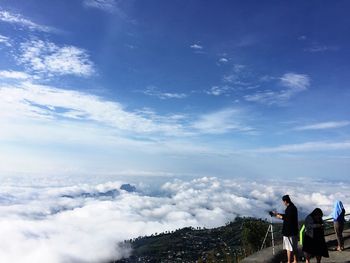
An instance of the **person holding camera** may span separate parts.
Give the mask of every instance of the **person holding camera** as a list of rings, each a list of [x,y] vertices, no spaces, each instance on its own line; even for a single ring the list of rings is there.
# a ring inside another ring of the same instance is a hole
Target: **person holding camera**
[[[306,259],[306,263],[310,263],[310,259],[312,255],[316,257],[317,263],[320,263],[322,257],[329,257],[328,249],[326,243],[324,235],[324,223],[322,219],[323,213],[320,208],[315,208],[305,219],[305,231],[303,245],[302,251],[303,249]]]
[[[286,207],[284,215],[275,211],[271,211],[271,214],[277,218],[282,219],[283,221],[282,233],[283,237],[283,247],[287,252],[288,263],[296,263],[297,261],[298,238],[298,212],[296,207],[291,201],[289,195],[285,195],[281,198],[283,202]]]

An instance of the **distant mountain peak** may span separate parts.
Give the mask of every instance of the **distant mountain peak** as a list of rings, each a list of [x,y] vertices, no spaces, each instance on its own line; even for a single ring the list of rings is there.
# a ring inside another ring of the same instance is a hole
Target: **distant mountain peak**
[[[124,190],[128,192],[136,192],[136,187],[130,184],[122,184],[120,188],[122,190]]]

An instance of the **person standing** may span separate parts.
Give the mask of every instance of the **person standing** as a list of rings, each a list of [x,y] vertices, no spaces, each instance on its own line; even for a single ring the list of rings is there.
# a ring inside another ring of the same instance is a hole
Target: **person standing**
[[[337,249],[337,251],[343,251],[344,249],[344,242],[343,235],[342,235],[344,227],[345,219],[345,210],[343,206],[342,202],[337,200],[334,204],[334,207],[332,215],[334,224],[334,228],[337,239],[338,244]]]
[[[291,201],[289,195],[285,195],[281,198],[283,202],[286,207],[284,214],[273,212],[276,218],[282,219],[283,221],[282,233],[283,237],[283,247],[287,252],[288,263],[297,263],[298,233],[298,212],[296,207]]]
[[[305,231],[302,251],[303,249],[306,259],[306,263],[310,263],[311,256],[315,256],[318,263],[320,263],[322,257],[329,257],[328,249],[326,243],[324,235],[324,223],[322,219],[323,213],[320,208],[315,208],[305,219]]]

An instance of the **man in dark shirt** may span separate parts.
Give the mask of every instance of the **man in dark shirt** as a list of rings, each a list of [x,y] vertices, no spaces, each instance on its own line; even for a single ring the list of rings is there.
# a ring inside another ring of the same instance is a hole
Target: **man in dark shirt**
[[[285,195],[281,198],[283,202],[286,207],[284,215],[276,212],[273,214],[278,218],[283,220],[283,226],[282,230],[283,240],[283,248],[287,251],[288,263],[292,263],[292,257],[294,263],[298,262],[297,261],[297,253],[298,237],[297,239],[298,233],[298,212],[296,207],[291,201],[289,195]]]

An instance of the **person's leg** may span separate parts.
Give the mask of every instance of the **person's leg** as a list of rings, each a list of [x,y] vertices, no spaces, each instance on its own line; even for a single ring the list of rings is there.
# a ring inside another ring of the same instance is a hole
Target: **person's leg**
[[[298,238],[295,236],[292,237],[292,242],[293,252],[292,250],[293,258],[293,262],[296,263],[298,262]]]
[[[287,251],[287,255],[288,263],[292,263],[291,259],[292,257],[292,252],[289,250],[285,250]]]
[[[317,263],[321,263],[321,260],[322,256],[316,256]]]
[[[293,263],[297,263],[298,262],[297,255],[297,251],[293,251],[293,261],[294,259]]]
[[[341,227],[339,223],[340,222],[334,221],[334,229],[336,236],[338,245],[337,248],[338,252],[341,248],[341,232],[340,234]]]
[[[304,252],[306,261],[306,263],[310,263],[311,256],[312,255],[306,252]]]
[[[343,223],[339,223],[339,232],[340,246],[340,250],[344,250],[344,242],[343,233],[344,227],[344,223],[342,222]]]

